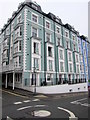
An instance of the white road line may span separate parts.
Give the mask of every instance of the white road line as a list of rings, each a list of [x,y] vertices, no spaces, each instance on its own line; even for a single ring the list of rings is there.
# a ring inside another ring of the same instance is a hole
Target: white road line
[[[24,100],[26,101],[22,101],[25,103],[32,102],[29,100]]]
[[[12,119],[11,119],[8,115],[6,120],[14,120]]]
[[[36,105],[33,107],[45,107],[47,105]]]
[[[22,110],[33,107],[31,106],[28,106],[24,107],[17,109],[18,111]]]
[[[74,118],[74,120],[77,120],[77,116],[76,118],[75,115],[70,111],[66,109],[59,107],[57,108],[64,111],[67,111],[65,112],[69,113],[70,117],[68,118],[72,119],[70,118]]]
[[[38,99],[33,99],[35,100],[31,100],[34,102],[41,101]]]
[[[14,102],[15,105],[22,104],[22,102]]]
[[[84,106],[89,107],[90,107],[90,104],[86,103],[84,103],[80,105]]]
[[[71,102],[72,103],[79,102],[87,99],[88,98],[84,98],[82,99],[81,99]]]
[[[36,105],[34,106],[29,106],[23,107],[16,109],[19,111],[29,108],[34,107],[43,107],[47,105]]]

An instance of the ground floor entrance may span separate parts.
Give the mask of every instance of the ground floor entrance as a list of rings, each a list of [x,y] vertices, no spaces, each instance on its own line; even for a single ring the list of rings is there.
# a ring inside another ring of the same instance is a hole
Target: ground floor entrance
[[[16,88],[18,83],[19,85],[22,81],[22,73],[10,72],[12,73],[2,73],[2,86],[6,88],[10,87],[8,86],[12,87],[13,91],[15,88],[15,86]]]

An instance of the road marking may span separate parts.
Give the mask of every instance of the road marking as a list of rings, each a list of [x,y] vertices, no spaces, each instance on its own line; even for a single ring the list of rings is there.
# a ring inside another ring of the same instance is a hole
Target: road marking
[[[71,102],[72,103],[74,103],[82,101],[87,99],[88,98],[85,98],[81,99]]]
[[[15,96],[24,98],[28,98],[30,97],[20,95],[16,93],[11,92],[4,90],[2,90],[2,91]]]
[[[29,100],[24,100],[26,101],[22,101],[25,103],[32,102]]]
[[[16,109],[19,111],[26,109],[33,107],[45,107],[47,105],[36,105],[34,106],[29,106],[23,107]]]
[[[79,105],[87,107],[90,107],[90,104],[86,103],[82,103],[79,101],[83,101],[87,99],[88,98],[84,98],[79,100],[77,100],[69,103]]]
[[[46,117],[51,115],[51,112],[44,110],[39,110],[37,111],[33,111],[32,114],[33,116],[38,117]]]
[[[28,106],[24,107],[17,109],[18,111],[22,110],[33,107],[31,106]]]
[[[84,103],[80,105],[84,106],[89,107],[90,107],[90,104],[86,103]]]
[[[36,105],[33,107],[45,107],[47,105]]]
[[[14,102],[15,105],[22,104],[22,102]]]
[[[34,102],[41,101],[38,99],[33,99],[35,100],[31,100]]]
[[[7,115],[7,120],[14,120],[12,119],[8,116]]]
[[[70,111],[61,107],[58,107],[58,109],[62,110],[68,113],[69,113],[70,117],[69,116],[70,120],[72,118],[74,118],[74,120],[77,120],[77,116],[76,118],[75,115]]]

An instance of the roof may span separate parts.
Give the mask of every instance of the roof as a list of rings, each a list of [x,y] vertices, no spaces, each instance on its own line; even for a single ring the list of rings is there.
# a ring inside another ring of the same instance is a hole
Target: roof
[[[12,17],[13,18],[9,18],[7,22],[7,24],[5,24],[3,28],[1,30],[2,33],[13,20],[23,8],[25,6],[27,6],[35,10],[36,11],[37,11],[43,15],[49,18],[59,24],[63,26],[76,34],[79,35],[79,32],[74,29],[71,25],[67,23],[68,24],[63,24],[61,19],[52,13],[50,12],[47,14],[43,12],[40,5],[39,5],[35,2],[30,1],[26,0],[26,1],[19,4],[18,9],[18,10],[13,12]],[[37,8],[38,9],[35,9],[35,5]]]

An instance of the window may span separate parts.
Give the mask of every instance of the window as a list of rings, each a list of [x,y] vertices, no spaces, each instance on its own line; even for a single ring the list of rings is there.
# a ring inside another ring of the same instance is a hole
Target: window
[[[52,57],[52,47],[48,47],[48,56]]]
[[[21,41],[19,41],[19,51],[21,51]]]
[[[11,31],[15,30],[14,29],[14,21],[11,25]]]
[[[32,27],[32,35],[33,37],[37,37],[37,28]]]
[[[21,66],[21,56],[19,56],[19,66]]]
[[[39,53],[39,43],[34,42],[33,44],[34,46],[34,53],[37,54]]]
[[[86,67],[86,73],[88,70],[86,65]]]
[[[17,19],[17,23],[21,23],[21,14]]]
[[[61,72],[64,72],[64,63],[62,62],[60,62],[60,68]]]
[[[69,54],[69,61],[72,61],[71,52],[69,52],[68,56]]]
[[[79,65],[77,65],[77,73],[79,73]]]
[[[34,67],[38,69],[39,69],[39,59],[38,58],[34,58]]]
[[[50,41],[50,34],[48,33],[46,33],[46,39],[49,43]]]
[[[77,54],[76,57],[76,62],[79,62],[79,59]]]
[[[66,46],[67,50],[69,47],[69,43],[70,42],[66,41]]]
[[[63,50],[60,50],[60,59],[63,60]]]
[[[58,26],[56,29],[57,34],[58,33],[60,33],[60,28]]]
[[[86,56],[86,51],[84,49],[84,56]]]
[[[80,44],[80,40],[78,38],[78,44]]]
[[[22,34],[22,30],[20,26],[20,37]]]
[[[81,53],[81,48],[79,46],[79,53]]]
[[[12,59],[13,52],[13,48],[11,46],[10,53],[10,59]]]
[[[65,37],[69,37],[69,35],[67,31],[65,31]]]
[[[51,81],[51,74],[48,74],[47,77],[47,81]]]
[[[46,28],[50,28],[50,23],[46,21]]]
[[[69,64],[70,72],[72,72],[72,64],[71,63]]]
[[[80,65],[80,69],[82,72],[82,65]]]
[[[36,22],[37,24],[37,16],[33,14],[32,15],[32,21]]]
[[[74,48],[74,52],[76,50],[76,46],[77,45],[73,44]]]
[[[14,53],[18,52],[18,41],[15,45],[14,43]]]
[[[57,45],[60,46],[62,45],[61,38],[58,37],[57,40]]]
[[[73,34],[72,39],[75,40],[75,36]]]
[[[52,71],[53,69],[53,61],[51,60],[49,60],[49,70]]]
[[[85,47],[85,42],[83,42],[83,47]]]

